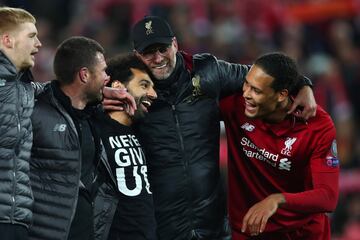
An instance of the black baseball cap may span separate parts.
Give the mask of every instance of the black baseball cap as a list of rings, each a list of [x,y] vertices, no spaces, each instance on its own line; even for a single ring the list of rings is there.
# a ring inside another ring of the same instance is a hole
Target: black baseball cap
[[[156,16],[146,16],[135,24],[132,30],[132,39],[135,50],[141,53],[148,47],[151,45],[159,43],[162,44],[171,44],[174,34],[170,26],[163,18]]]

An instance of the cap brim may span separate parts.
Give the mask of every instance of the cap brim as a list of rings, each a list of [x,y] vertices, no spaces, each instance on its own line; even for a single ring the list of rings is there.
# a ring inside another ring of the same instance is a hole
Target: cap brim
[[[154,44],[171,44],[172,42],[173,37],[164,37],[162,38],[153,38],[143,42],[143,43],[138,46],[134,47],[138,52],[142,52],[148,47]]]

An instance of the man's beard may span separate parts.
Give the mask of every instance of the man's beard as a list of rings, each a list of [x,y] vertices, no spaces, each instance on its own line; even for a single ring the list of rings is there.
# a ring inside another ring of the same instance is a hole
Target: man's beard
[[[147,112],[146,112],[142,109],[143,103],[142,105],[142,101],[147,101],[151,102],[151,101],[148,97],[144,96],[140,97],[135,97],[135,101],[137,105],[137,109],[132,117],[133,121],[138,121],[146,117]]]
[[[92,95],[88,96],[88,104],[96,104],[101,103],[101,102],[103,99],[103,95],[102,90],[101,92],[90,94]]]

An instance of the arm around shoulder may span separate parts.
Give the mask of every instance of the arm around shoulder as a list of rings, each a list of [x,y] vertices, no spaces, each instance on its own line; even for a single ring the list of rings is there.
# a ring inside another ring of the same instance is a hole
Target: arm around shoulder
[[[242,90],[242,86],[246,75],[250,69],[249,65],[236,64],[227,62],[222,60],[218,60],[215,56],[208,54],[202,54],[200,55],[194,55],[194,67],[193,71],[194,76],[198,75],[200,79],[201,88],[204,93],[211,96],[220,97],[228,96]]]

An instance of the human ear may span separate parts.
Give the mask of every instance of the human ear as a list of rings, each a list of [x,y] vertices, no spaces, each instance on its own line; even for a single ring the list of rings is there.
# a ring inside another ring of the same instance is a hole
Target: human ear
[[[286,89],[284,89],[280,91],[278,97],[278,101],[281,102],[287,99],[289,95],[289,91]]]
[[[79,72],[79,77],[81,81],[81,82],[86,83],[87,83],[88,79],[88,69],[85,67],[84,67],[80,69]]]
[[[14,46],[14,39],[10,34],[6,33],[2,35],[1,36],[1,41],[2,45],[6,47],[7,48],[13,48]]]

